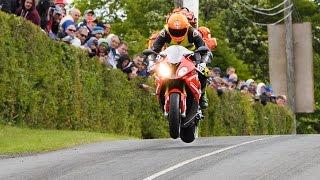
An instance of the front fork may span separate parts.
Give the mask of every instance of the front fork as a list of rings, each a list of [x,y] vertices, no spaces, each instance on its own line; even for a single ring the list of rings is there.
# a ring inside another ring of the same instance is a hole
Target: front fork
[[[164,96],[165,96],[164,113],[165,117],[167,117],[169,112],[170,107],[170,97],[171,93],[178,93],[180,96],[180,113],[182,118],[185,118],[186,116],[186,101],[187,95],[184,87],[181,89],[176,88],[170,89],[167,88]]]

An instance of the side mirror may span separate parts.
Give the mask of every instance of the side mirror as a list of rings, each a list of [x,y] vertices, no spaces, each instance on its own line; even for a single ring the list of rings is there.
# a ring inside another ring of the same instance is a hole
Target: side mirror
[[[146,49],[143,51],[143,55],[148,56],[152,54],[158,54],[156,52],[150,49]]]
[[[195,53],[202,53],[200,54],[204,53],[208,53],[206,52],[210,51],[208,47],[206,46],[203,46],[199,47],[196,51],[195,49]]]

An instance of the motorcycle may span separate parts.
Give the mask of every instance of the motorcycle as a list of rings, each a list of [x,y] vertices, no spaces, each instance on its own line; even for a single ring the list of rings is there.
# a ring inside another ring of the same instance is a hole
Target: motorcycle
[[[202,113],[199,107],[199,102],[201,95],[201,85],[199,80],[197,71],[201,71],[201,68],[196,68],[194,61],[199,60],[200,53],[204,51],[208,51],[208,47],[201,47],[194,52],[190,51],[182,46],[178,45],[173,45],[158,54],[149,49],[142,52],[150,59],[155,59],[152,70],[155,74],[156,90],[156,95],[160,105],[163,109],[164,115],[167,119],[169,123],[169,131],[171,138],[176,139],[180,137],[183,142],[192,143],[197,136],[199,122],[203,117]]]

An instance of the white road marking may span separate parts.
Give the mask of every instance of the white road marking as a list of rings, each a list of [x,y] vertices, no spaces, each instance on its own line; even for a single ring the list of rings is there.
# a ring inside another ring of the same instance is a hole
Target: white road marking
[[[144,180],[152,180],[167,173],[183,166],[193,162],[200,159],[214,155],[232,149],[245,145],[260,141],[261,141],[278,137],[280,136],[272,136],[274,137],[263,138],[250,141],[246,142],[231,146],[215,151],[199,156],[182,162],[168,168],[154,174],[150,176],[143,179]]]

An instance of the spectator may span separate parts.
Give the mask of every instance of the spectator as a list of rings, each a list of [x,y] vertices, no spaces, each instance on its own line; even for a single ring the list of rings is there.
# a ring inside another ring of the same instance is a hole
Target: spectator
[[[60,40],[62,40],[62,41],[67,43],[70,44],[75,43],[74,40],[76,37],[75,38],[76,27],[72,24],[70,25],[66,28],[66,36]]]
[[[228,90],[235,90],[237,86],[237,80],[236,80],[233,78],[229,78],[226,83],[228,88]],[[232,74],[230,77],[233,76]]]
[[[256,96],[260,96],[261,94],[265,93],[265,84],[264,83],[260,83],[257,85],[256,92]]]
[[[248,91],[248,87],[244,82],[244,84],[240,86],[240,92],[244,94],[250,94],[249,89]]]
[[[94,37],[92,37],[86,42],[85,46],[88,50],[90,58],[91,57],[93,57],[99,54],[96,53],[98,52],[97,48],[98,44],[98,39]]]
[[[132,79],[138,76],[138,68],[134,66],[130,69],[133,70],[128,74],[128,78],[131,79]]]
[[[7,13],[11,13],[12,12],[11,1],[12,0],[0,0],[0,10]]]
[[[221,69],[218,67],[214,67],[212,71],[213,71],[212,76],[215,77],[221,77]]]
[[[116,51],[116,50],[118,47],[120,43],[120,40],[118,36],[113,34],[110,34],[107,38],[108,45],[109,45],[111,49],[110,48],[110,52],[108,56],[109,56],[109,64],[111,64],[113,68],[116,68],[118,55]]]
[[[139,55],[135,57],[133,61],[134,63],[134,65],[137,69],[137,76],[143,77],[147,77],[149,76],[149,72],[147,71],[148,63],[145,59],[145,56],[143,55]]]
[[[232,79],[235,81],[237,81],[238,77],[237,77],[235,68],[234,67],[230,67],[228,68],[227,69],[227,74],[226,78],[229,79],[230,79],[230,76],[232,76]]]
[[[127,57],[128,53],[128,46],[126,42],[122,41],[116,50],[117,50],[117,54],[119,54],[121,56],[125,56],[126,55]]]
[[[254,97],[255,101],[259,101],[262,103],[260,104],[266,105],[268,101],[269,101],[267,96],[266,93],[265,87],[266,87],[264,83],[259,83],[257,86],[256,90],[255,99]]]
[[[248,79],[246,82],[246,84],[248,88],[248,92],[254,97],[256,93],[256,84],[254,80],[252,79]]]
[[[268,103],[266,102],[271,102],[275,103],[275,97],[274,97],[272,88],[269,86],[267,86],[263,83],[259,83],[257,86],[256,91],[256,95],[255,100],[258,101],[260,100],[261,104],[265,105]]]
[[[103,38],[106,38],[110,33],[111,29],[111,25],[107,23],[105,23],[104,26],[104,34]]]
[[[138,68],[139,72],[138,70],[138,76],[140,77],[144,77],[145,78],[149,76],[149,72],[147,71],[148,63],[147,61],[143,61],[142,66],[141,64],[141,68]]]
[[[58,38],[57,36],[59,29],[59,25],[62,18],[63,11],[62,11],[61,7],[60,7],[56,5],[54,6],[49,8],[48,15],[48,24],[47,22],[46,32],[48,33],[49,37],[55,40],[59,39]]]
[[[49,8],[54,6],[54,4],[53,0],[39,0],[37,5],[36,8],[40,16],[41,21],[40,25],[41,23],[40,27],[44,30],[46,29],[48,22],[48,16]],[[18,1],[20,0],[16,0]]]
[[[96,24],[95,21],[96,19],[94,15],[94,11],[90,9],[88,10],[86,10],[84,14],[84,21],[78,24],[78,28],[81,27],[86,27],[88,29],[89,33],[89,37],[91,37],[91,32],[92,34],[93,28],[94,28]]]
[[[74,40],[70,42],[72,43],[71,44],[77,47],[84,48],[84,45],[86,40],[88,36],[88,30],[86,28],[82,27],[80,28],[76,31]]]
[[[98,40],[102,38],[104,33],[104,29],[103,28],[99,26],[95,26],[92,32],[92,36],[96,37]]]
[[[66,28],[70,25],[75,25],[75,26],[77,25],[77,21],[78,21],[81,15],[81,14],[80,10],[74,8],[70,10],[70,14],[62,18],[62,19],[59,25],[59,30],[62,35],[63,38],[65,35]]]
[[[129,56],[125,55],[121,56],[120,56],[118,60],[117,68],[122,70],[123,72],[127,74],[132,73],[132,68],[134,67],[134,63],[131,60]]]
[[[16,13],[17,15],[22,17],[26,19],[39,26],[40,26],[40,17],[35,7],[35,0],[22,0],[22,4],[23,6],[18,9]]]
[[[99,58],[101,64],[105,64],[105,65],[110,67],[112,66],[108,64],[108,54],[110,51],[110,49],[107,43],[105,42],[101,42],[103,43],[98,44],[98,54],[97,54]]]
[[[62,11],[62,15],[63,17],[66,16],[66,11],[65,6],[67,5],[67,1],[65,0],[55,0],[55,3],[54,4],[60,7]]]
[[[280,106],[285,106],[287,102],[287,99],[285,95],[280,95],[276,97],[276,104]]]

